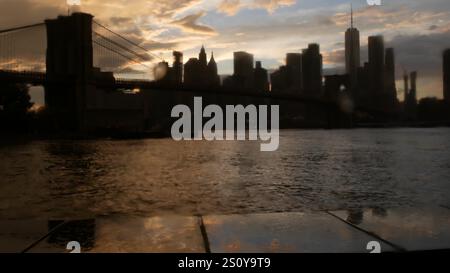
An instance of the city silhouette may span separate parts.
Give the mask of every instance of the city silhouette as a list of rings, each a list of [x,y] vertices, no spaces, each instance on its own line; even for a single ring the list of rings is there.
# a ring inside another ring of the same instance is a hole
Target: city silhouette
[[[385,48],[383,36],[368,36],[368,62],[361,64],[360,34],[353,22],[353,9],[350,16],[350,25],[345,34],[345,74],[323,75],[323,60],[319,44],[312,43],[300,52],[287,53],[285,65],[270,73],[251,53],[242,51],[234,53],[234,74],[221,79],[213,52],[208,56],[206,47],[202,46],[198,58],[191,58],[184,64],[182,52],[174,51],[172,65],[163,60],[154,67],[148,67],[144,62],[150,58],[160,58],[149,53],[146,49],[94,20],[92,15],[79,12],[31,25],[1,31],[1,44],[2,66],[0,70],[0,87],[2,91],[0,112],[5,128],[26,128],[25,131],[45,132],[100,133],[126,133],[138,135],[147,133],[167,134],[171,124],[170,111],[174,105],[181,104],[191,105],[194,96],[202,96],[206,104],[226,105],[231,104],[280,105],[281,128],[350,128],[362,126],[432,126],[449,124],[450,86],[450,50],[446,50],[443,55],[444,100],[428,98],[417,101],[417,82],[420,78],[420,71],[404,72],[404,103],[398,100],[395,78],[395,48]],[[13,37],[38,28],[45,28],[47,44],[45,55],[45,69],[35,69],[31,63],[18,64],[21,39]],[[32,118],[27,118],[27,111],[31,106],[26,88],[30,85],[43,86],[45,90],[45,110]],[[152,71],[153,79],[132,78],[137,72],[130,68],[118,72],[106,68],[119,67],[130,62]],[[22,103],[8,103],[18,100]]]

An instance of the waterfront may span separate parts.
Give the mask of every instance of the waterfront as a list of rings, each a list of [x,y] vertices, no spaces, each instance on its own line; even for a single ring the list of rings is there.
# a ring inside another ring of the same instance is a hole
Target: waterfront
[[[436,128],[432,129],[367,129],[327,131],[323,130],[281,130],[280,147],[277,152],[260,153],[259,142],[175,142],[170,139],[158,139],[115,141],[111,140],[81,141],[36,141],[17,143],[4,143],[0,145],[0,175],[0,220],[40,219],[77,219],[113,216],[204,215],[353,210],[372,208],[380,211],[395,208],[450,205],[450,128]]]

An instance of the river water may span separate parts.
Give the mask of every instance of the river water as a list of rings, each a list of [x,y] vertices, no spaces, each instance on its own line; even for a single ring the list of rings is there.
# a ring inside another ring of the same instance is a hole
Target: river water
[[[281,130],[280,147],[277,152],[260,152],[260,142],[209,142],[205,141],[187,142],[176,142],[170,139],[156,139],[119,141],[113,140],[3,142],[0,146],[0,219],[48,219],[77,218],[118,215],[148,216],[174,214],[186,215],[233,214],[373,208],[387,209],[407,206],[450,205],[450,128],[429,129],[368,129],[346,130]]]

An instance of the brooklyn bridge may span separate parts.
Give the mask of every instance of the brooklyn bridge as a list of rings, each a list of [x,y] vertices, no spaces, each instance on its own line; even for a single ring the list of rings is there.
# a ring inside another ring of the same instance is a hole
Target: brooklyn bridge
[[[67,16],[62,16],[39,23],[4,30],[0,30],[0,84],[25,84],[29,86],[42,86],[45,91],[45,107],[51,116],[53,126],[58,130],[82,132],[89,132],[106,129],[140,132],[167,129],[170,123],[170,111],[175,104],[193,105],[193,96],[202,96],[205,103],[223,105],[231,104],[280,105],[281,124],[311,127],[333,127],[348,126],[351,122],[349,116],[343,112],[337,102],[328,98],[306,97],[299,94],[272,92],[261,92],[257,90],[214,88],[188,88],[181,83],[171,84],[155,79],[153,68],[147,63],[162,58],[137,43],[96,21],[92,15],[84,13],[74,13]]]

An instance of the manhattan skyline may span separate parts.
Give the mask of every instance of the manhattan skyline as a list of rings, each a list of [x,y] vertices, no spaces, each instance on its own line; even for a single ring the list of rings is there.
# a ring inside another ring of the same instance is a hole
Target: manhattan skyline
[[[419,72],[418,89],[418,98],[434,96],[442,99],[442,51],[450,46],[450,2],[443,0],[436,0],[424,2],[399,0],[394,3],[385,3],[380,7],[368,7],[366,1],[330,1],[260,0],[242,1],[232,0],[208,1],[196,0],[174,1],[135,1],[131,4],[121,0],[104,1],[84,0],[81,4],[81,11],[92,12],[100,20],[112,28],[123,33],[169,61],[173,50],[183,51],[186,60],[197,55],[199,47],[203,44],[208,48],[208,56],[213,50],[220,74],[224,75],[233,73],[233,51],[246,51],[255,55],[255,59],[261,60],[263,67],[273,71],[284,62],[285,52],[299,52],[310,43],[319,43],[324,59],[324,75],[345,72],[345,32],[350,25],[350,3],[354,6],[354,25],[360,32],[361,54],[361,63],[367,60],[367,36],[382,34],[385,38],[386,46],[396,48],[396,76],[399,99],[403,99],[402,81],[403,70]],[[33,22],[61,14],[67,13],[66,1],[52,0],[37,1],[33,0],[4,0],[0,5],[5,12],[0,22],[4,28]]]

